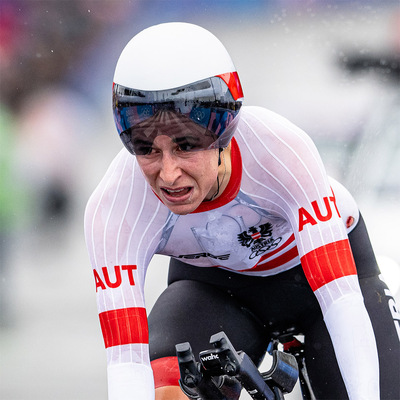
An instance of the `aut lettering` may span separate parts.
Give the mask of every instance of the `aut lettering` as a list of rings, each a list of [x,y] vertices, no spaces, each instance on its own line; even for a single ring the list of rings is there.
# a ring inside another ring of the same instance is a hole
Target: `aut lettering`
[[[96,293],[100,287],[103,291],[108,288],[115,288],[119,287],[122,283],[122,279],[128,279],[129,283],[131,286],[135,285],[133,274],[133,270],[137,269],[137,265],[115,265],[114,268],[114,278],[112,279],[110,278],[109,271],[107,267],[102,267],[100,271],[93,269],[94,277],[95,279]],[[123,271],[127,271],[124,275]]]
[[[323,201],[324,205],[320,206],[316,200],[311,202],[311,208],[308,210],[303,207],[299,208],[299,231],[300,233],[303,229],[306,224],[316,225],[319,221],[324,222],[329,220],[332,218],[334,211],[340,218],[340,214],[336,204],[336,199],[334,195],[327,197],[323,197]]]

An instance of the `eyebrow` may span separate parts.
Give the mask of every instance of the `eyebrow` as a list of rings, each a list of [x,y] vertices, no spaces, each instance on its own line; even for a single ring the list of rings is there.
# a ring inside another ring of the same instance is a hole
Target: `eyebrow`
[[[176,137],[173,139],[174,143],[178,144],[179,145],[181,143],[186,143],[188,142],[196,144],[197,143],[201,143],[201,141],[199,137],[195,136],[182,136],[180,137]]]
[[[153,141],[148,140],[148,138],[140,137],[135,137],[133,141],[136,143],[145,143],[143,144],[150,143],[150,145]]]
[[[143,139],[135,139],[131,142],[133,142],[133,146],[150,146],[150,147],[154,144],[152,143],[154,142]]]

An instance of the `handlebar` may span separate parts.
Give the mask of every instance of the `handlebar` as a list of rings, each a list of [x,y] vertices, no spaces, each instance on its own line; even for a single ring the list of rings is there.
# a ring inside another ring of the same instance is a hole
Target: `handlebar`
[[[188,342],[176,345],[176,350],[181,376],[180,385],[185,394],[191,399],[206,400],[227,400],[238,399],[243,386],[254,400],[283,400],[283,394],[292,391],[298,379],[298,369],[296,360],[294,356],[280,351],[276,349],[272,351],[273,357],[273,363],[271,368],[268,372],[261,374],[248,355],[242,351],[236,351],[224,332],[220,332],[210,337],[210,343],[214,348],[200,352],[199,357],[200,362],[196,361]]]

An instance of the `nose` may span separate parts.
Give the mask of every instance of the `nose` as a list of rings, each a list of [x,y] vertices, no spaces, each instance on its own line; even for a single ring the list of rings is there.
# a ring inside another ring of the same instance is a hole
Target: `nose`
[[[182,172],[180,165],[180,161],[178,157],[172,152],[163,152],[161,162],[160,170],[159,175],[163,182],[168,186],[172,187],[179,177],[181,176]]]

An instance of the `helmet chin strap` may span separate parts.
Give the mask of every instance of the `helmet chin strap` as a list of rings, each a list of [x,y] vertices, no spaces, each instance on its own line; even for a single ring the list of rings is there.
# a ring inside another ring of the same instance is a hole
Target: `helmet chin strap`
[[[218,164],[218,166],[220,166],[222,161],[221,160],[221,153],[222,153],[224,149],[223,148],[219,148]]]
[[[219,177],[217,174],[217,189],[213,196],[207,201],[211,201],[214,199],[218,196],[220,190],[220,186],[221,186],[224,180],[226,173],[226,167],[224,153],[223,153],[224,149],[223,148],[219,148],[218,162],[218,166],[220,166],[222,162],[221,157],[221,152],[223,155],[224,161],[224,168],[225,168],[223,177],[222,178],[221,182],[220,184]]]

